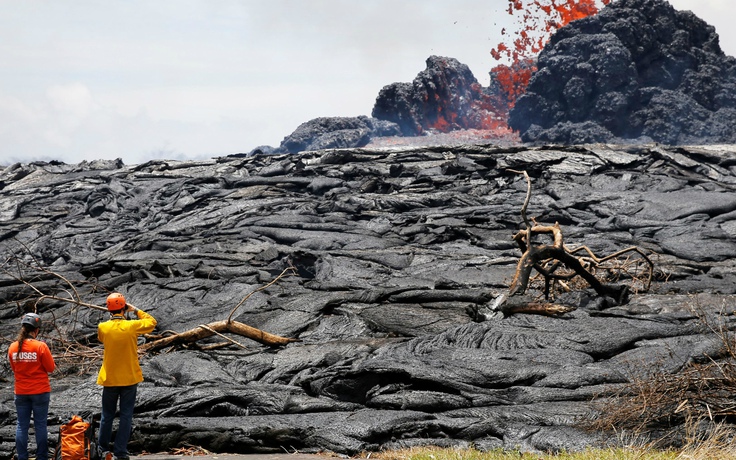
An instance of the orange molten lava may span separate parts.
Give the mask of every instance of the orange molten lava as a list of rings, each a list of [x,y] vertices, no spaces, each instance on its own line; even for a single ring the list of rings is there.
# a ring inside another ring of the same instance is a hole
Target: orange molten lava
[[[555,31],[573,21],[597,14],[600,6],[608,5],[612,0],[509,0],[507,11],[512,16],[520,14],[517,19],[518,29],[512,33],[512,42],[500,42],[490,53],[495,62],[505,59],[511,61],[511,65],[499,64],[491,69],[492,79],[492,86],[496,86],[501,95],[498,101],[494,101],[494,113],[507,115],[518,97],[525,92],[535,68],[536,57]],[[502,34],[507,36],[507,30],[503,29]]]
[[[509,35],[506,29],[502,30],[502,35],[508,36],[510,40],[499,43],[490,53],[495,62],[506,60],[512,64],[499,64],[491,69],[491,91],[485,91],[479,84],[471,88],[473,95],[469,115],[449,101],[434,101],[435,113],[428,114],[425,127],[443,133],[449,133],[463,126],[478,130],[485,130],[495,137],[501,138],[508,137],[512,132],[507,123],[509,110],[514,106],[515,102],[526,90],[532,75],[536,69],[536,57],[555,31],[573,21],[598,13],[600,7],[608,4],[613,0],[508,0],[508,15],[516,16],[517,29]],[[461,113],[453,113],[457,109]]]
[[[534,58],[544,46],[552,34],[558,29],[575,20],[581,19],[598,13],[600,6],[608,5],[612,0],[509,0],[509,5],[506,12],[514,17],[518,12],[521,16],[517,18],[518,29],[513,32],[514,37],[512,43],[502,42],[490,52],[492,56],[497,62],[505,57],[514,63],[526,58]],[[501,34],[506,35],[508,31],[504,29]]]

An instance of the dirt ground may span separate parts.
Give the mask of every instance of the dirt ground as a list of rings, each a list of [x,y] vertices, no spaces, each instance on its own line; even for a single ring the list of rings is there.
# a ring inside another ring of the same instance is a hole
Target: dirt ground
[[[306,454],[299,453],[289,454],[285,453],[281,454],[226,454],[188,455],[184,454],[180,455],[161,453],[156,454],[148,454],[136,456],[131,456],[131,459],[140,460],[177,460],[181,459],[204,460],[325,460],[335,457],[330,457],[326,455]]]

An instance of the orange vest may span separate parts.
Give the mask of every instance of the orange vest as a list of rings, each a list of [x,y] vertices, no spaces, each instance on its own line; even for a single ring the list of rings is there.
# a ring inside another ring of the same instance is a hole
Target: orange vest
[[[23,341],[23,346],[21,352],[18,352],[19,341],[12,342],[8,350],[8,356],[13,373],[15,377],[15,394],[20,395],[32,395],[50,392],[51,390],[48,374],[55,369],[55,363],[48,347],[45,343],[34,339],[28,338]]]

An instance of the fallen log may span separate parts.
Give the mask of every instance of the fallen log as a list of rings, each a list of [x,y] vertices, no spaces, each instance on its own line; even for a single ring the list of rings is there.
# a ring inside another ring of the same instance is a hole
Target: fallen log
[[[230,321],[222,320],[199,326],[189,330],[149,342],[139,347],[140,351],[156,351],[171,346],[179,345],[185,343],[192,343],[218,334],[229,333],[236,334],[253,340],[265,345],[272,346],[282,346],[299,340],[297,339],[287,338],[272,334],[236,321]]]
[[[245,296],[241,301],[230,313],[227,320],[218,321],[199,326],[193,329],[179,333],[173,332],[168,336],[155,339],[139,347],[139,351],[143,352],[159,350],[171,346],[195,342],[215,335],[219,335],[230,343],[225,345],[235,344],[241,347],[244,346],[222,334],[229,333],[239,335],[269,346],[281,346],[298,340],[275,335],[231,319],[236,310],[248,300],[254,293],[264,290],[273,285],[289,273],[293,274],[297,271],[293,266],[289,266],[277,277],[266,285],[252,291]],[[64,302],[91,309],[107,312],[107,307],[84,302],[80,299],[74,284],[59,274],[50,271],[38,265],[37,269],[65,281],[76,298],[69,298],[45,294],[31,283],[8,272],[3,272],[26,285],[38,294],[33,306],[33,312],[37,311],[40,304],[45,301],[51,301]],[[60,339],[62,343],[66,342],[60,331]],[[128,306],[136,307],[127,301]],[[220,347],[224,344],[217,344],[216,347]],[[146,338],[152,338],[148,334]]]

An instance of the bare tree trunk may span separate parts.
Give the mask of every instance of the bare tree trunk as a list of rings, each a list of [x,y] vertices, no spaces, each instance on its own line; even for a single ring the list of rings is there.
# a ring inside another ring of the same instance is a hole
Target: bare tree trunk
[[[646,279],[632,278],[641,281],[647,290],[651,284],[653,273],[653,264],[645,252],[636,247],[631,247],[602,258],[597,257],[585,246],[572,250],[564,246],[562,232],[558,223],[551,225],[538,225],[534,219],[529,219],[526,213],[531,196],[531,179],[525,171],[509,171],[524,175],[527,183],[527,193],[521,211],[522,218],[526,227],[513,236],[522,253],[509,289],[508,295],[499,297],[492,308],[505,314],[522,313],[530,313],[558,315],[572,310],[567,307],[559,306],[546,302],[537,302],[524,296],[532,277],[532,270],[536,270],[544,279],[544,293],[545,299],[549,298],[550,289],[556,281],[563,282],[580,276],[599,296],[610,298],[618,305],[625,303],[628,299],[631,289],[625,285],[608,284],[601,281],[588,267],[594,270],[603,262],[614,259],[630,252],[637,252],[649,267]],[[552,239],[552,244],[533,244],[534,235],[549,235]],[[560,274],[555,272],[563,265],[570,271]],[[583,251],[588,257],[577,257],[574,253]],[[622,263],[619,267],[623,271],[627,267]]]
[[[167,347],[185,343],[192,343],[202,339],[210,337],[217,334],[228,333],[236,334],[256,341],[263,344],[271,346],[279,346],[298,341],[298,339],[287,338],[268,333],[261,330],[236,321],[229,321],[223,320],[199,326],[195,328],[150,342],[141,346],[141,351],[156,351]]]

